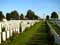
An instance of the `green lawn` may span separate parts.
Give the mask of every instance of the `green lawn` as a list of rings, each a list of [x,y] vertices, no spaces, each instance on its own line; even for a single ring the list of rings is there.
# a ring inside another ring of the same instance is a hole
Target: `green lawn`
[[[46,24],[44,23],[42,23],[40,28],[39,28],[37,32],[36,30],[36,32],[28,42],[28,44],[26,45],[48,45],[48,29]]]
[[[48,29],[46,24],[44,23],[46,22],[42,22],[35,24],[35,25],[30,28],[29,28],[24,32],[18,35],[11,40],[7,43],[1,44],[4,45],[36,45],[34,44],[39,45],[48,45]]]

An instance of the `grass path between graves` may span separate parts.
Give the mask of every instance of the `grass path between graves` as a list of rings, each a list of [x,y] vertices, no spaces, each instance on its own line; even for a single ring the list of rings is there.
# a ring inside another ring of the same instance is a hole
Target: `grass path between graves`
[[[41,24],[40,27],[36,32],[31,38],[28,42],[27,45],[48,45],[48,32],[49,28],[47,24],[47,22],[46,24],[45,22]]]
[[[6,45],[32,45],[32,43],[30,43],[30,40],[31,42],[33,41],[33,43],[36,43],[36,44],[48,45],[48,40],[47,40],[48,38],[47,37],[48,35],[47,35],[48,34],[47,31],[48,29],[46,30],[46,27],[45,27],[46,25],[44,24],[44,22],[41,22],[34,25],[34,26],[31,27],[32,27],[27,29],[26,31],[18,35],[18,36],[13,39],[8,43]],[[37,38],[37,39],[34,39],[34,38]],[[42,37],[40,38],[40,37]],[[31,40],[33,40],[31,41]],[[35,40],[35,42],[34,41]],[[38,42],[40,42],[38,43]],[[32,38],[33,37],[33,38]],[[35,44],[34,45],[35,45]]]

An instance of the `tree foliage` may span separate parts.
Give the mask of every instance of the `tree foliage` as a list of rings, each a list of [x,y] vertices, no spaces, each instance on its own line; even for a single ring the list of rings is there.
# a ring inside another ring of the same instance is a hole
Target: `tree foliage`
[[[35,14],[32,10],[28,10],[26,16],[24,16],[30,20],[34,19],[38,19],[38,16],[36,15]]]
[[[2,19],[6,18],[5,17],[2,12],[1,10],[0,12],[0,21],[2,21]]]
[[[28,10],[26,15],[25,18],[22,12],[20,16],[19,13],[15,10],[11,12],[10,13],[6,13],[6,19],[9,20],[17,20],[21,19],[21,20],[25,19],[32,20],[40,18],[31,10]],[[1,21],[4,17],[5,18],[1,10],[0,13],[0,19]]]
[[[10,13],[6,13],[6,19],[9,20],[10,20],[11,16],[10,17]]]
[[[15,10],[16,11],[12,11],[10,15],[10,19],[15,20],[19,20],[19,15],[17,11]]]
[[[23,21],[24,17],[23,12],[22,14],[21,12],[20,19],[22,19]]]
[[[51,14],[51,18],[58,18],[58,14],[56,12],[52,12]]]
[[[46,19],[47,20],[49,20],[49,16],[47,14]]]

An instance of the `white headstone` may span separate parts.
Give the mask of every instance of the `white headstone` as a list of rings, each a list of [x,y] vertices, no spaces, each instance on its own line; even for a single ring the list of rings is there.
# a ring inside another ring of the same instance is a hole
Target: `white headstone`
[[[10,35],[12,38],[13,34],[13,31],[11,29],[10,31]]]
[[[17,29],[18,35],[20,33],[20,29],[18,27]]]
[[[2,32],[2,37],[3,41],[6,41],[6,32],[4,32],[6,31]]]
[[[1,43],[1,31],[0,33],[0,45]]]
[[[13,34],[13,30],[11,26],[9,27],[10,29],[10,34],[11,38],[13,36],[12,32]]]
[[[0,24],[0,32],[2,32],[1,23]]]
[[[7,39],[9,39],[10,38],[10,34],[8,29],[6,32],[7,32]]]
[[[22,33],[26,28],[25,24],[22,24],[21,27]]]

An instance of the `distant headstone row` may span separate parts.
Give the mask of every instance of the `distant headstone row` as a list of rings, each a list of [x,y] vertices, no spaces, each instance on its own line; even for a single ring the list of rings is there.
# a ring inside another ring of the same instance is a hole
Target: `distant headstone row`
[[[60,37],[58,33],[56,32],[54,28],[52,28],[52,26],[48,23],[47,23],[50,28],[51,33],[54,37],[55,41],[55,43],[60,44]],[[54,24],[55,24],[59,25],[60,21],[56,20],[58,21],[55,20],[53,21],[49,21],[52,22]]]
[[[51,22],[58,25],[60,28],[60,19],[56,20],[49,21]]]
[[[51,33],[54,37],[55,41],[55,43],[60,43],[60,38],[58,33],[57,35],[57,33],[52,27],[49,23],[48,24],[50,28]]]
[[[5,41],[14,35],[12,34],[14,33],[18,33],[19,35],[21,31],[22,33],[27,27],[31,27],[32,26],[36,23],[40,21],[38,20],[12,20],[10,21],[0,22],[0,43],[1,45],[2,41],[4,42]]]

